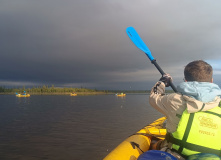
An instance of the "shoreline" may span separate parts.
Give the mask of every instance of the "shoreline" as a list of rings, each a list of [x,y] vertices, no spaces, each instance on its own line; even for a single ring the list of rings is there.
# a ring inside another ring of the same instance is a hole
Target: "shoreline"
[[[98,92],[74,92],[78,95],[100,95],[111,94],[115,94],[113,93]],[[72,92],[58,93],[33,93],[29,92],[26,94],[35,95],[70,95],[71,93]],[[0,93],[0,95],[15,95],[15,93]]]
[[[74,92],[78,95],[76,96],[80,96],[95,95],[116,95],[117,91],[116,93],[114,92]],[[26,94],[35,95],[65,95],[70,96],[71,93],[28,93]],[[128,92],[130,93],[124,92],[126,95],[131,95],[135,94],[133,95],[140,94],[145,94],[149,95],[151,93],[147,92]],[[0,93],[0,95],[17,95],[14,93]],[[120,93],[119,91],[118,93]]]

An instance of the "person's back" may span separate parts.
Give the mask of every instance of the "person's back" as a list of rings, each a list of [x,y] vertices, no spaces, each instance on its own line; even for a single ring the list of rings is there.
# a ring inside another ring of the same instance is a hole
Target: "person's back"
[[[168,148],[185,156],[191,155],[197,153],[214,153],[220,156],[220,152],[221,144],[216,143],[220,141],[219,137],[221,131],[219,127],[221,127],[221,109],[219,106],[221,91],[218,85],[214,84],[212,76],[213,73],[212,68],[209,64],[201,60],[191,62],[185,67],[184,71],[185,81],[178,85],[177,89],[179,93],[174,93],[167,95],[165,93],[165,84],[169,87],[169,82],[171,78],[169,75],[164,75],[155,85],[152,89],[150,94],[149,103],[168,118],[166,127],[168,132],[166,140],[159,144],[158,149]]]

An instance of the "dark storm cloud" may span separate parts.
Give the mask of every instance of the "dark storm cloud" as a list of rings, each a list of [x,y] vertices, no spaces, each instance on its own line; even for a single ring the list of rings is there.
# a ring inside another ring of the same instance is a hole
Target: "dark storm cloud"
[[[19,1],[2,1],[0,8],[0,45],[0,62],[3,67],[0,68],[0,85],[25,85],[54,84],[60,86],[82,86],[103,89],[137,89],[150,88],[155,81],[159,79],[160,75],[145,55],[134,46],[127,36],[125,30],[129,26],[134,26],[144,41],[151,50],[154,56],[165,71],[170,73],[178,83],[183,77],[182,69],[190,61],[197,59],[220,59],[221,57],[219,52],[221,48],[219,44],[220,40],[221,27],[220,16],[220,9],[221,2],[217,1],[213,2],[204,1],[191,1],[179,2],[172,0],[167,1],[153,0],[146,1],[142,0],[137,1],[127,0],[118,1],[114,0],[110,1],[95,0],[91,1],[81,0],[67,0],[61,1],[55,0],[39,1],[35,1],[17,0]]]

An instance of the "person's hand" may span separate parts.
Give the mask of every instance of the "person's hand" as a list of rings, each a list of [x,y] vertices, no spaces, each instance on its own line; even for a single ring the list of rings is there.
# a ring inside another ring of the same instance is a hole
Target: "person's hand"
[[[166,87],[169,87],[170,85],[170,80],[172,83],[172,78],[169,74],[165,74],[160,78],[159,82],[160,81],[164,83]]]

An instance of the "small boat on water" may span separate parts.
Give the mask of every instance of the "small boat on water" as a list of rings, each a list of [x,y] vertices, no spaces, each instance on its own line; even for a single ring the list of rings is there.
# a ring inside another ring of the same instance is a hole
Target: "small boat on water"
[[[158,119],[152,123],[146,126],[137,132],[126,139],[121,143],[102,160],[137,160],[137,159],[142,153],[147,151],[150,149],[151,143],[155,142],[161,139],[164,139],[166,134],[165,123],[166,118],[164,117]]]
[[[16,97],[30,97],[30,94],[16,94]]]
[[[117,92],[116,96],[121,97],[123,97],[127,95],[123,93],[119,94]]]
[[[77,96],[77,94],[75,93],[70,93],[70,96]]]

